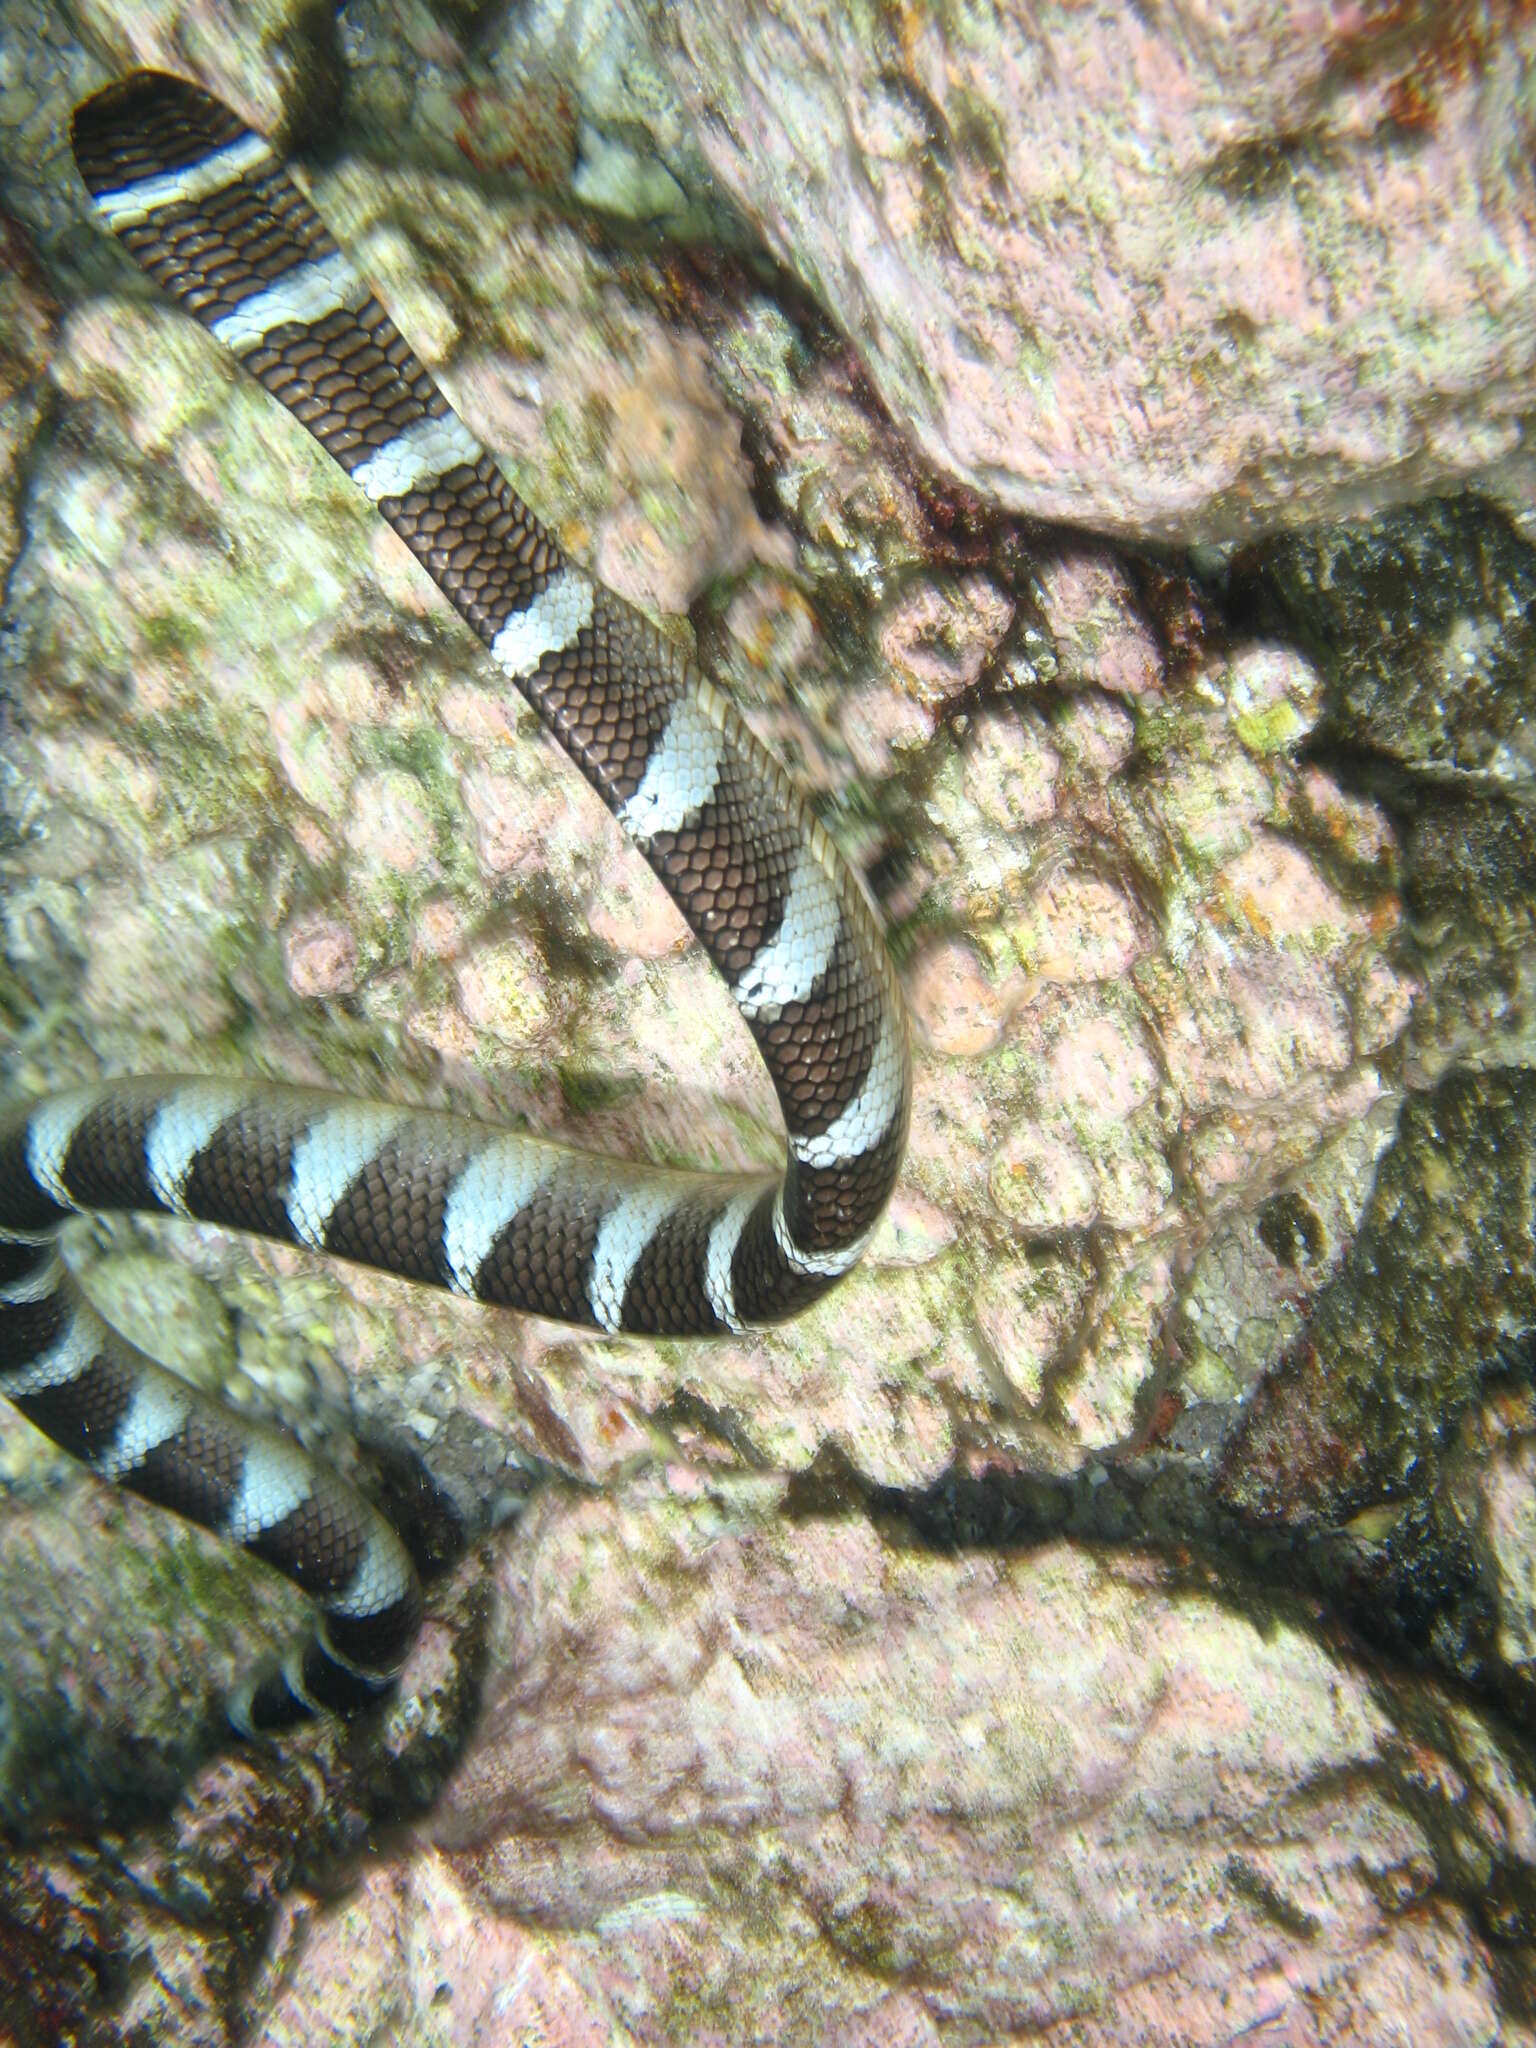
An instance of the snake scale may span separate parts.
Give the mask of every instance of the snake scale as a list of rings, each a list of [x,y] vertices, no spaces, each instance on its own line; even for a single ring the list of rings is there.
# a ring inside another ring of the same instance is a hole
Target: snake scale
[[[102,1081],[15,1108],[0,1120],[0,1394],[96,1474],[211,1528],[291,1576],[317,1603],[310,1639],[243,1686],[230,1711],[241,1729],[271,1733],[320,1710],[350,1710],[388,1691],[410,1649],[422,1604],[406,1546],[378,1511],[281,1431],[254,1423],[133,1349],[94,1312],[60,1259],[58,1231],[76,1211],[161,1211],[305,1246],[475,1298],[602,1331],[697,1336],[775,1322],[804,1310],[855,1264],[889,1196],[904,1147],[911,1098],[907,1031],[899,988],[868,900],[786,777],[723,698],[634,610],[568,561],[455,413],[267,143],[218,100],[177,76],[141,71],[81,103],[71,125],[75,159],[98,212],[136,260],[311,432],[400,535],[638,846],[726,982],[774,1082],[788,1133],[781,1175],[692,1174],[615,1161],[450,1116],[243,1079],[163,1077]]]

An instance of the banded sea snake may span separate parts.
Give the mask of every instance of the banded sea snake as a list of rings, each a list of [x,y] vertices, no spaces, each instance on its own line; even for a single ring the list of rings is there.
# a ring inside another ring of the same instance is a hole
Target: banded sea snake
[[[313,1637],[240,1693],[230,1711],[245,1731],[275,1731],[319,1710],[361,1705],[393,1684],[417,1629],[421,1596],[401,1538],[373,1507],[278,1430],[258,1426],[134,1350],[99,1318],[64,1268],[56,1237],[76,1211],[163,1211],[284,1240],[502,1305],[605,1331],[692,1336],[774,1322],[805,1309],[855,1264],[890,1194],[905,1142],[910,1096],[907,1030],[898,984],[867,898],[789,782],[725,701],[639,614],[568,561],[456,415],[266,142],[203,90],[167,74],[140,72],[81,103],[71,124],[74,156],[98,211],[136,260],[310,430],[401,536],[638,846],[727,983],[773,1079],[788,1130],[787,1166],[780,1177],[687,1174],[604,1159],[452,1117],[237,1079],[143,1078],[86,1085],[0,1117],[0,1394],[97,1474],[221,1533],[291,1576],[319,1606]]]

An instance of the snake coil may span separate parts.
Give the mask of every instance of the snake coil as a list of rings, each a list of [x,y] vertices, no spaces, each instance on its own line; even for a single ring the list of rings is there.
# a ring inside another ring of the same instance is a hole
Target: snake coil
[[[64,1269],[56,1237],[76,1211],[163,1211],[308,1247],[479,1299],[602,1331],[697,1336],[778,1321],[804,1310],[855,1264],[890,1194],[904,1146],[911,1097],[907,1033],[898,985],[867,899],[792,786],[724,699],[630,607],[569,562],[457,416],[267,144],[214,97],[176,76],[141,71],[81,104],[71,125],[75,160],[98,211],[134,258],[306,426],[401,536],[643,853],[726,982],[774,1082],[787,1128],[787,1165],[780,1176],[687,1174],[610,1160],[452,1117],[242,1079],[163,1077],[96,1083],[24,1106],[0,1120],[0,1394],[95,1473],[221,1533],[291,1576],[320,1607],[314,1636],[232,1703],[237,1726],[271,1732],[320,1709],[351,1709],[389,1688],[420,1619],[420,1592],[402,1541],[376,1510],[280,1431],[256,1425],[134,1350],[95,1314]]]

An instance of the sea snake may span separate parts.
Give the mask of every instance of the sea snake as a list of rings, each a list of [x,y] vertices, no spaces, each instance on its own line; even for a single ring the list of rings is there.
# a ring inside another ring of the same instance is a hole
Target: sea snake
[[[133,1349],[98,1317],[65,1270],[56,1238],[76,1211],[162,1211],[302,1245],[492,1303],[607,1332],[697,1336],[771,1323],[806,1309],[856,1263],[890,1194],[905,1143],[911,1095],[907,1028],[898,983],[868,900],[791,784],[725,700],[633,609],[569,562],[452,409],[267,143],[218,100],[183,79],[146,70],[109,87],[75,109],[71,145],[96,209],[136,260],[309,429],[400,535],[635,842],[724,978],[773,1079],[787,1128],[787,1161],[780,1175],[689,1174],[611,1160],[438,1113],[362,1102],[252,1079],[163,1077],[102,1081],[16,1108],[0,1121],[0,1393],[93,1472],[215,1530],[290,1575],[318,1604],[313,1636],[241,1690],[230,1710],[241,1729],[270,1733],[323,1709],[349,1710],[389,1690],[418,1628],[421,1598],[405,1545],[377,1511],[280,1431],[258,1426]]]

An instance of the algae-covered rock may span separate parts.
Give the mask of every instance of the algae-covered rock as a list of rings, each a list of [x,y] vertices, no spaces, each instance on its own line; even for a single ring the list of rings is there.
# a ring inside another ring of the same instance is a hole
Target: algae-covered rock
[[[1474,497],[1416,504],[1361,522],[1307,530],[1270,541],[1256,551],[1257,577],[1322,671],[1328,687],[1326,729],[1328,737],[1368,748],[1412,769],[1523,789],[1536,777],[1536,727],[1530,715],[1536,692],[1536,551],[1499,509]]]
[[[1531,1205],[1536,1156],[1536,1077],[1524,1070],[1450,1074],[1433,1091],[1405,1103],[1396,1141],[1382,1160],[1369,1206],[1342,1272],[1323,1289],[1300,1337],[1256,1396],[1228,1453],[1222,1486],[1231,1501],[1258,1514],[1343,1521],[1363,1508],[1424,1489],[1443,1437],[1507,1342],[1536,1323],[1536,1216]]]
[[[75,1609],[45,1616],[54,1648],[7,1655],[7,1676],[21,1692],[20,1712],[0,1729],[0,1759],[8,1775],[0,1824],[0,1993],[5,2041],[29,2048],[76,2042],[109,2048],[231,2048],[250,2033],[249,1990],[265,1958],[291,1962],[307,1924],[351,1871],[375,1828],[393,1829],[429,1804],[460,1747],[473,1700],[481,1602],[465,1585],[444,1592],[413,1658],[403,1697],[359,1739],[335,1723],[321,1728],[301,1758],[284,1762],[259,1747],[232,1748],[209,1761],[206,1716],[230,1664],[227,1629],[179,1631],[184,1661],[173,1669],[149,1667],[157,1620],[167,1603],[196,1604],[197,1568],[254,1581],[247,1563],[195,1552],[201,1539],[146,1514],[138,1576],[117,1573],[103,1555],[121,1537],[77,1498],[73,1506],[6,1518],[6,1573],[38,1582],[34,1621],[61,1592]],[[40,1657],[49,1663],[52,1687],[35,1682]],[[130,1587],[145,1597],[136,1610],[123,1604]],[[0,1707],[17,1704],[9,1682]]]
[[[198,1771],[161,1821],[101,1840],[56,1826],[0,1858],[0,1982],[17,2039],[281,2047],[386,2034],[451,2048],[504,2033],[574,2039],[972,2043],[1047,2023],[1090,2048],[1224,2041],[1259,2026],[1302,2044],[1530,2044],[1517,1989],[1530,1955],[1536,1780],[1511,1734],[1427,1681],[1381,1671],[1318,1631],[1305,1603],[1248,1587],[1238,1602],[1181,1573],[1055,1541],[1025,1553],[933,1554],[857,1511],[786,1516],[783,1482],[677,1471],[610,1498],[547,1498],[495,1553],[488,1634],[462,1599],[439,1604],[487,1674],[480,1729],[446,1788],[441,1771],[461,1736],[465,1676],[435,1625],[413,1665],[412,1693],[373,1739],[326,1737],[298,1767],[230,1757]],[[335,1884],[366,1842],[355,1883]]]
[[[601,1343],[404,1297],[386,1282],[327,1270],[320,1379],[382,1417],[441,1424],[461,1385],[514,1441],[600,1475],[621,1465],[683,1398],[761,1461],[792,1470],[839,1446],[869,1479],[918,1486],[937,1477],[967,1439],[1029,1441],[1055,1470],[1131,1438],[1167,1368],[1161,1333],[1214,1216],[1258,1202],[1378,1101],[1414,984],[1394,963],[1393,834],[1379,815],[1342,884],[1311,820],[1344,797],[1287,752],[1315,718],[1316,670],[1282,644],[1179,627],[1146,568],[1070,539],[1041,540],[932,495],[837,353],[816,350],[764,293],[684,296],[499,183],[343,150],[313,176],[317,199],[509,472],[577,555],[656,608],[690,604],[705,645],[887,902],[923,1036],[906,1200],[934,1208],[935,1230],[883,1232],[839,1297],[785,1330],[710,1347]],[[392,537],[300,431],[184,318],[105,251],[97,296],[73,305],[46,360],[47,409],[21,466],[29,540],[8,591],[17,660],[14,813],[29,820],[9,877],[22,1090],[109,1068],[251,1069],[525,1120],[595,1147],[727,1165],[774,1156],[773,1111],[740,1021],[625,855],[607,818],[546,745]],[[1000,1245],[1014,1258],[1031,1244],[1096,1281],[1013,1381],[976,1325],[978,1284]]]
[[[1536,815],[1525,803],[1475,795],[1452,800],[1427,792],[1408,831],[1404,853],[1408,905],[1416,948],[1424,964],[1424,995],[1416,1010],[1408,1044],[1410,1070],[1428,1080],[1456,1059],[1529,1065],[1536,1047],[1532,1032],[1536,983]]]

